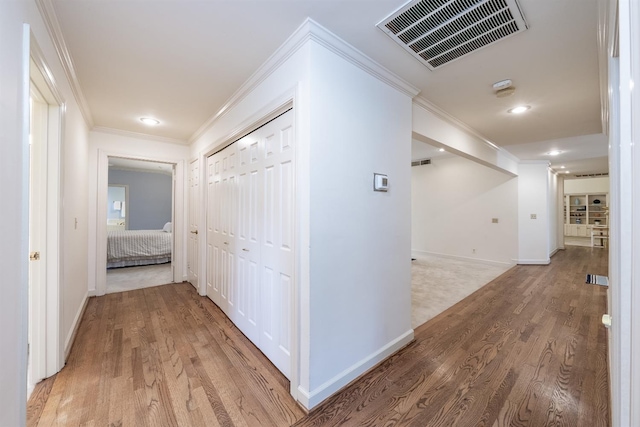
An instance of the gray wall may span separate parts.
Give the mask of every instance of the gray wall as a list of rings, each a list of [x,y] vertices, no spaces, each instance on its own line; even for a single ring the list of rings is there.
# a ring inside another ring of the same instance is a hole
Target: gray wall
[[[129,185],[129,206],[126,206],[126,214],[128,218],[128,229],[135,230],[162,229],[165,223],[171,221],[172,207],[172,176],[160,173],[121,170],[109,168],[109,184]]]

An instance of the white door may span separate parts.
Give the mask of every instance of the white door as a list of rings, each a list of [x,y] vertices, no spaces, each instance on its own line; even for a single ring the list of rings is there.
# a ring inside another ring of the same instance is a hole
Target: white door
[[[261,210],[263,229],[260,252],[261,258],[261,291],[260,348],[278,368],[288,377],[290,368],[290,344],[292,312],[293,269],[294,265],[293,240],[294,220],[293,191],[294,187],[293,152],[293,112],[279,117],[260,129],[260,139],[263,143],[261,166],[263,176],[262,185],[263,204]]]
[[[274,364],[286,377],[290,375],[290,358],[294,253],[293,238],[293,195],[294,188],[292,112],[287,112],[218,153],[207,159],[207,293],[240,329]]]
[[[189,230],[190,232],[188,237],[187,258],[188,281],[198,290],[198,231],[199,199],[200,195],[199,178],[200,180],[199,169],[199,162],[196,160],[190,163],[189,178]]]
[[[47,168],[46,149],[48,122],[48,106],[44,98],[34,85],[32,85],[30,103],[30,171],[29,194],[29,245],[30,249],[29,278],[29,338],[28,383],[30,387],[46,377],[46,337],[45,318],[46,314],[45,299],[46,295],[45,246],[46,220],[46,186]]]
[[[233,305],[234,299],[230,299],[231,283],[235,277],[235,219],[236,209],[234,205],[235,195],[235,153],[236,148],[234,144],[211,157],[207,161],[207,295],[231,318],[229,307]]]

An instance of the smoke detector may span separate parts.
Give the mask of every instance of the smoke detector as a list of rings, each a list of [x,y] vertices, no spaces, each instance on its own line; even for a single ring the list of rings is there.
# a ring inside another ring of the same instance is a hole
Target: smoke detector
[[[501,98],[507,97],[513,95],[516,89],[513,85],[513,81],[509,79],[505,79],[497,82],[492,85],[492,87],[495,92],[496,97]]]
[[[509,88],[511,87],[513,83],[510,79],[506,79],[497,82],[492,85],[493,89],[493,90],[498,91]]]

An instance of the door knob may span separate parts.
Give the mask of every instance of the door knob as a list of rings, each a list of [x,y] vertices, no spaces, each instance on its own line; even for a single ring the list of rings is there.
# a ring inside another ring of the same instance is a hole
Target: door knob
[[[192,234],[196,234],[197,236],[198,232],[196,229],[195,231],[191,231]]]

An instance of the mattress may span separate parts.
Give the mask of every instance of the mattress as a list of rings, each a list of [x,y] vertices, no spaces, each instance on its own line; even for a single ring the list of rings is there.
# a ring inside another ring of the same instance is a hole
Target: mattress
[[[108,231],[107,240],[107,268],[154,264],[169,262],[171,260],[172,234],[161,230],[118,230],[116,231]]]

